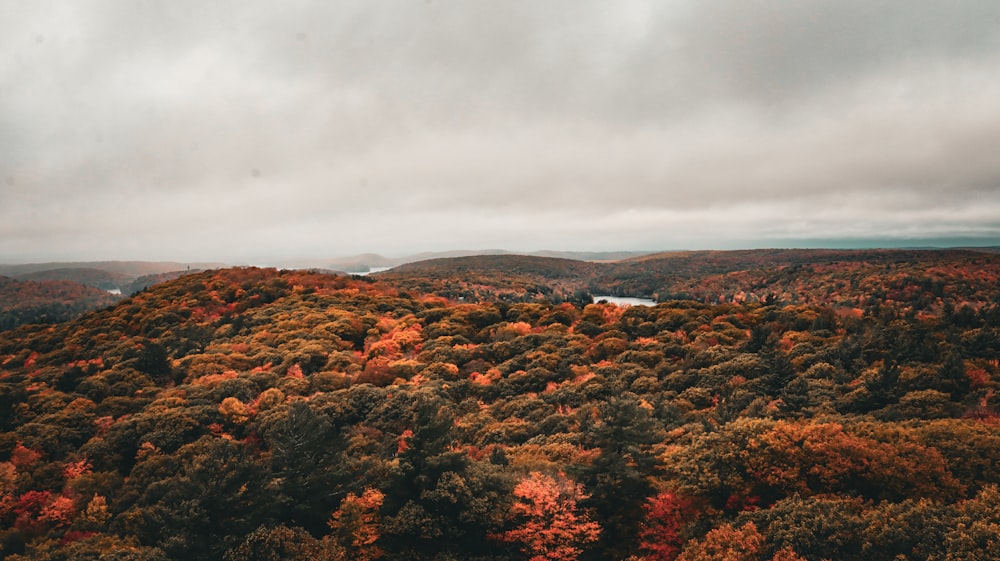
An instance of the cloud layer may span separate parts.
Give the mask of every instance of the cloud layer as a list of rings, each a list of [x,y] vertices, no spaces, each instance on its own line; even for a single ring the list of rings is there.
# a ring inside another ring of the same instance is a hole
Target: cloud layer
[[[256,2],[0,2],[0,237],[0,261],[113,258],[259,260],[378,251],[391,254],[450,248],[652,249],[883,242],[902,245],[937,240],[1000,244],[1000,79],[1000,5],[993,1],[907,2],[868,0],[662,2],[516,1]]]

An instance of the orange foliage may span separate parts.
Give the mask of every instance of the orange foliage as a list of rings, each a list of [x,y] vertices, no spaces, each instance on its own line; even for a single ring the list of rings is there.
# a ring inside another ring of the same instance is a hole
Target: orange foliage
[[[292,364],[288,369],[285,376],[294,379],[304,379],[304,374],[301,368],[298,364]]]
[[[380,536],[379,531],[379,519],[378,512],[384,500],[384,494],[375,489],[368,488],[359,496],[353,493],[348,494],[336,512],[334,512],[328,525],[334,532],[333,536],[348,553],[351,560],[366,561],[382,558],[383,552],[376,544]]]
[[[470,381],[476,384],[487,386],[501,379],[502,374],[497,368],[490,368],[485,373],[473,372],[469,377]]]
[[[938,450],[907,442],[885,443],[848,433],[837,423],[778,422],[774,427],[750,442],[747,452],[747,469],[755,478],[765,483],[791,491],[806,492],[837,491],[864,481],[889,491],[912,493],[925,496],[961,494],[963,486],[948,472],[946,463]]]
[[[402,432],[398,438],[398,441],[396,454],[398,455],[403,453],[409,448],[408,439],[413,436],[413,432],[411,429],[407,429]]]
[[[85,458],[75,462],[71,462],[66,464],[63,470],[63,474],[67,480],[72,480],[87,474],[91,473],[92,466],[88,460]]]
[[[64,495],[59,495],[46,505],[41,511],[39,515],[40,520],[52,523],[57,526],[62,526],[69,525],[72,521],[75,514],[74,500]]]
[[[521,480],[514,489],[515,502],[512,507],[512,514],[523,522],[517,527],[498,536],[503,541],[523,544],[522,549],[531,556],[529,561],[575,561],[582,551],[578,546],[596,541],[600,533],[600,526],[589,518],[587,513],[578,510],[577,502],[589,497],[583,491],[583,486],[568,479],[561,473],[553,477],[533,471],[528,477]]]
[[[24,468],[29,467],[41,458],[41,453],[35,450],[25,447],[19,442],[11,453],[11,463],[18,468]]]
[[[203,386],[213,388],[224,381],[234,379],[238,377],[238,372],[231,370],[229,370],[219,374],[210,374],[198,377],[191,381],[191,384],[199,386]]]

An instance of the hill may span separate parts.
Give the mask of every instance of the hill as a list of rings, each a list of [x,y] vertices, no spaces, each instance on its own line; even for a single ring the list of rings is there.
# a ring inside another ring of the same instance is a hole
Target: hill
[[[536,281],[541,288],[609,273],[604,264],[503,256],[414,265],[401,273],[362,278],[255,268],[204,271],[154,286],[116,305],[55,326],[25,326],[0,334],[0,553],[13,561],[104,558],[169,560],[306,559],[520,560],[553,558],[592,560],[710,560],[739,548],[739,559],[766,561],[807,559],[872,560],[971,558],[987,550],[1000,520],[1000,422],[996,358],[1000,353],[1000,312],[989,279],[994,262],[958,253],[895,255],[870,254],[808,263],[764,263],[806,294],[822,294],[847,262],[909,273],[938,266],[940,278],[968,280],[941,288],[941,313],[917,313],[910,300],[886,298],[855,308],[778,301],[710,303],[687,299],[634,308],[539,299],[524,302],[485,298],[510,270],[509,285]],[[692,270],[752,270],[764,256],[708,255],[677,277],[701,286]],[[476,288],[487,279],[480,302],[464,302],[414,290],[415,285]],[[661,255],[645,264],[661,278],[682,268]],[[842,288],[853,299],[866,288]]]
[[[526,253],[517,253],[496,248],[495,250],[457,250],[442,252],[427,252],[401,257],[390,258],[375,254],[365,254],[322,261],[312,261],[306,264],[298,262],[288,264],[295,267],[309,267],[320,266],[350,272],[367,272],[372,269],[391,268],[410,263],[441,259],[505,255],[513,256],[520,255],[535,257],[547,257],[585,261],[614,261],[647,254],[650,252],[632,251],[618,251],[590,252],[545,250]]]
[[[405,264],[374,275],[409,289],[465,301],[528,301],[547,299],[559,302],[571,299],[575,296],[584,299],[588,298],[583,289],[587,286],[587,280],[594,277],[598,269],[598,264],[567,259],[521,255],[481,255],[476,256],[435,259]]]
[[[61,262],[14,264],[0,264],[0,275],[11,277],[18,277],[29,274],[45,271],[73,269],[94,269],[104,271],[111,274],[134,278],[144,275],[155,274],[188,269],[211,269],[229,266],[223,263],[190,263],[168,262],[130,261],[98,261],[96,262]]]
[[[117,303],[119,298],[103,290],[68,281],[23,281],[0,276],[0,330],[10,329],[26,323],[52,323],[66,321],[77,317],[86,312]]]
[[[792,303],[808,303],[842,307],[865,306],[884,301],[901,302],[913,310],[933,312],[941,311],[946,300],[959,305],[967,302],[976,305],[991,303],[1000,293],[997,282],[1000,277],[1000,255],[971,250],[750,250],[727,252],[695,252],[660,254],[619,262],[608,268],[592,284],[613,293],[648,295],[661,300],[680,298],[711,302],[760,301],[769,297]]]
[[[607,263],[593,263],[526,256],[503,255],[431,260],[401,266],[375,275],[413,289],[471,301],[499,300],[520,301],[547,299],[556,302],[584,299],[590,294],[644,297],[660,301],[691,300],[709,303],[762,302],[770,299],[789,304],[810,304],[843,308],[858,308],[889,303],[916,312],[940,314],[949,304],[979,306],[997,302],[1000,296],[1000,254],[970,250],[810,250],[682,251],[656,254]]]
[[[47,269],[18,275],[16,279],[27,281],[40,281],[44,280],[57,281],[68,281],[86,285],[106,291],[122,291],[122,287],[126,285],[134,279],[129,274],[111,272],[106,270],[86,267],[67,267],[69,268]]]

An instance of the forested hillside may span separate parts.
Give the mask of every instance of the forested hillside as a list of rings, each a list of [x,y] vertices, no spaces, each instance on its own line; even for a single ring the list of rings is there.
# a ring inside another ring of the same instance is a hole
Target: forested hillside
[[[590,294],[647,297],[658,301],[691,300],[707,303],[775,302],[854,308],[887,305],[899,310],[939,314],[947,307],[978,306],[993,303],[1000,292],[1000,255],[993,252],[966,250],[747,250],[662,253],[609,263],[586,262],[539,257],[501,255],[432,260],[404,265],[376,275],[398,286],[469,301],[532,301],[543,298],[553,302],[580,301]]]
[[[69,281],[43,280],[38,281],[18,280],[0,276],[0,331],[29,323],[55,323],[73,319],[88,311],[114,304],[121,298],[100,289]]]
[[[670,255],[605,265],[530,260],[515,268],[458,259],[365,278],[265,269],[226,269],[193,274],[152,287],[112,307],[59,325],[23,327],[0,334],[0,556],[13,560],[114,559],[186,560],[369,559],[412,560],[850,560],[985,559],[1000,546],[1000,399],[996,395],[1000,353],[999,257],[981,253],[916,252],[882,257],[871,253],[782,262],[767,256],[713,255],[685,270]],[[633,308],[587,303],[587,292],[633,283],[628,271],[660,295],[690,284],[686,299]]]

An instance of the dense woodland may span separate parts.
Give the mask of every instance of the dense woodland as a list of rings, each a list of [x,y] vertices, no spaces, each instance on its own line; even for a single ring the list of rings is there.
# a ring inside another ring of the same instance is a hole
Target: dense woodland
[[[957,252],[743,252],[670,255],[605,264],[507,257],[431,261],[364,278],[268,269],[224,269],[193,274],[149,288],[116,305],[63,324],[26,326],[0,333],[0,556],[13,560],[620,560],[875,561],[995,559],[1000,545],[1000,398],[996,395],[1000,353],[1000,255]],[[658,306],[625,308],[588,302],[591,292],[657,297]]]
[[[114,304],[121,299],[104,290],[69,281],[49,280],[32,281],[28,280],[17,280],[0,276],[0,331],[31,323],[52,323],[63,322],[78,317],[83,313]]]

